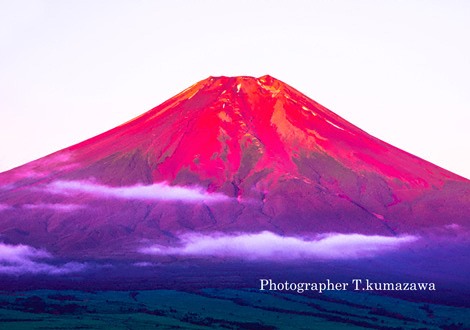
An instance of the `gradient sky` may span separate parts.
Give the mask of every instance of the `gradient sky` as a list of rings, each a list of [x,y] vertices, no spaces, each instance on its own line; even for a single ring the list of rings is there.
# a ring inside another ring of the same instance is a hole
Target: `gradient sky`
[[[470,37],[470,1],[435,1],[429,0],[387,1],[383,0],[343,1],[252,1],[190,0],[146,1],[93,0],[19,1],[0,0],[0,171],[14,167],[93,136],[120,124],[152,108],[196,82],[212,75],[240,75],[259,76],[269,74],[289,84],[374,136],[470,179]]]

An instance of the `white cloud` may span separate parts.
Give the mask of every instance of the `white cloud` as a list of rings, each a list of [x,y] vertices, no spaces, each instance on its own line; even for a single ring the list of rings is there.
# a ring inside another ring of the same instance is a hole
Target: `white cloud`
[[[6,210],[10,208],[10,207],[9,205],[0,203],[0,212],[4,210]]]
[[[84,264],[75,262],[71,262],[59,265],[46,261],[52,261],[53,257],[47,251],[38,249],[25,245],[13,245],[2,243],[0,243],[0,273],[7,274],[21,275],[22,274],[43,274],[58,275],[81,271],[88,267]]]
[[[459,224],[453,223],[451,224],[446,225],[443,227],[450,230],[454,230],[456,231],[461,229],[462,228]]]
[[[266,231],[252,234],[244,233],[231,235],[215,234],[210,235],[186,234],[181,237],[181,245],[171,247],[156,245],[141,249],[141,253],[160,255],[172,255],[195,256],[203,257],[208,256],[229,257],[253,260],[261,259],[278,260],[289,260],[305,258],[318,259],[353,259],[374,256],[384,252],[398,249],[403,245],[417,240],[417,236],[406,236],[394,237],[374,235],[370,236],[359,234],[339,234],[335,233],[318,236],[311,240],[298,237],[292,237],[280,236],[271,232]]]
[[[132,264],[134,265],[132,266],[139,267],[152,267],[156,266],[156,264],[149,262],[137,262]]]
[[[61,211],[65,212],[74,211],[78,209],[82,208],[85,206],[75,204],[45,203],[40,203],[38,204],[27,204],[23,205],[23,208],[30,209],[50,209],[56,211]],[[0,209],[1,211],[1,206]]]
[[[175,200],[191,202],[202,201],[208,202],[213,201],[222,201],[230,199],[226,195],[218,193],[209,193],[197,187],[191,187],[171,186],[164,183],[159,183],[151,185],[140,185],[120,187],[112,187],[85,181],[55,181],[47,186],[47,191],[58,194],[71,194],[86,193],[101,197],[111,197],[125,199],[160,200],[174,201]]]

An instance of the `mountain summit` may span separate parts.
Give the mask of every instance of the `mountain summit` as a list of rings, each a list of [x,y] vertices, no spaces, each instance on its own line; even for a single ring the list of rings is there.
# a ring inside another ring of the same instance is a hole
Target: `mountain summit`
[[[193,85],[174,97],[136,118],[100,135],[9,171],[0,174],[0,232],[4,241],[14,244],[25,243],[50,250],[59,255],[89,255],[107,257],[126,256],[144,240],[155,240],[169,245],[182,232],[254,233],[268,231],[281,235],[305,235],[329,233],[353,233],[390,236],[423,233],[444,228],[467,228],[470,215],[470,181],[390,145],[368,134],[288,85],[270,76],[257,77],[237,77],[210,77]]]

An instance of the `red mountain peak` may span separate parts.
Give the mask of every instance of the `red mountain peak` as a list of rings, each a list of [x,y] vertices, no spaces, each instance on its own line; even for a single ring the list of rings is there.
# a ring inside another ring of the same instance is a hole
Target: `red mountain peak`
[[[360,176],[369,173],[380,176],[395,188],[440,186],[450,179],[460,181],[465,179],[391,146],[371,136],[285,83],[266,74],[259,78],[246,76],[232,77],[209,77],[193,85],[167,101],[136,118],[107,132],[59,152],[62,160],[67,153],[66,168],[80,167],[83,176],[90,167],[90,175],[104,182],[112,184],[167,181],[184,184],[198,183],[201,179],[215,189],[225,184],[261,172],[269,172],[270,181],[285,177],[294,177],[308,181],[312,179],[305,173],[319,157],[328,158],[338,166],[346,168]],[[47,157],[34,164],[40,167],[50,165]],[[129,164],[134,164],[135,170],[131,175],[127,174]]]
[[[126,238],[133,244],[143,238],[168,237],[172,233],[198,230],[255,232],[265,230],[294,234],[339,232],[378,234],[386,235],[421,230],[428,227],[444,228],[450,222],[458,226],[467,224],[468,215],[463,206],[468,204],[469,181],[377,139],[353,125],[285,83],[268,75],[260,77],[208,77],[140,116],[100,135],[0,175],[0,211],[4,220],[0,221],[0,232],[16,242],[22,242],[24,233],[31,233],[31,239],[40,243],[52,234],[55,251],[81,251],[84,245],[97,244],[111,255],[113,247],[119,247]],[[204,199],[212,193],[221,198],[217,205],[206,205]],[[183,200],[177,194],[197,196],[196,200],[182,207]],[[65,239],[71,232],[76,233],[76,225],[84,229],[71,239]],[[177,197],[172,200],[164,197],[167,192]]]

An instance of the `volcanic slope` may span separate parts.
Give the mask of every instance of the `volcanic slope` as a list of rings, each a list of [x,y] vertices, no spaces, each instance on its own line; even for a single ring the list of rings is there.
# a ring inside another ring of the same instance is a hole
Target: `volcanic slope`
[[[266,230],[282,235],[310,235],[333,232],[385,235],[414,234],[449,228],[466,231],[470,217],[470,181],[392,146],[368,134],[288,85],[270,76],[257,77],[210,77],[195,84],[169,100],[134,119],[100,135],[32,162],[0,174],[0,231],[3,241],[13,244],[24,243],[45,248],[59,255],[81,254],[107,256],[124,255],[146,240],[157,240],[163,244],[174,242],[178,234],[186,232],[258,232]]]

